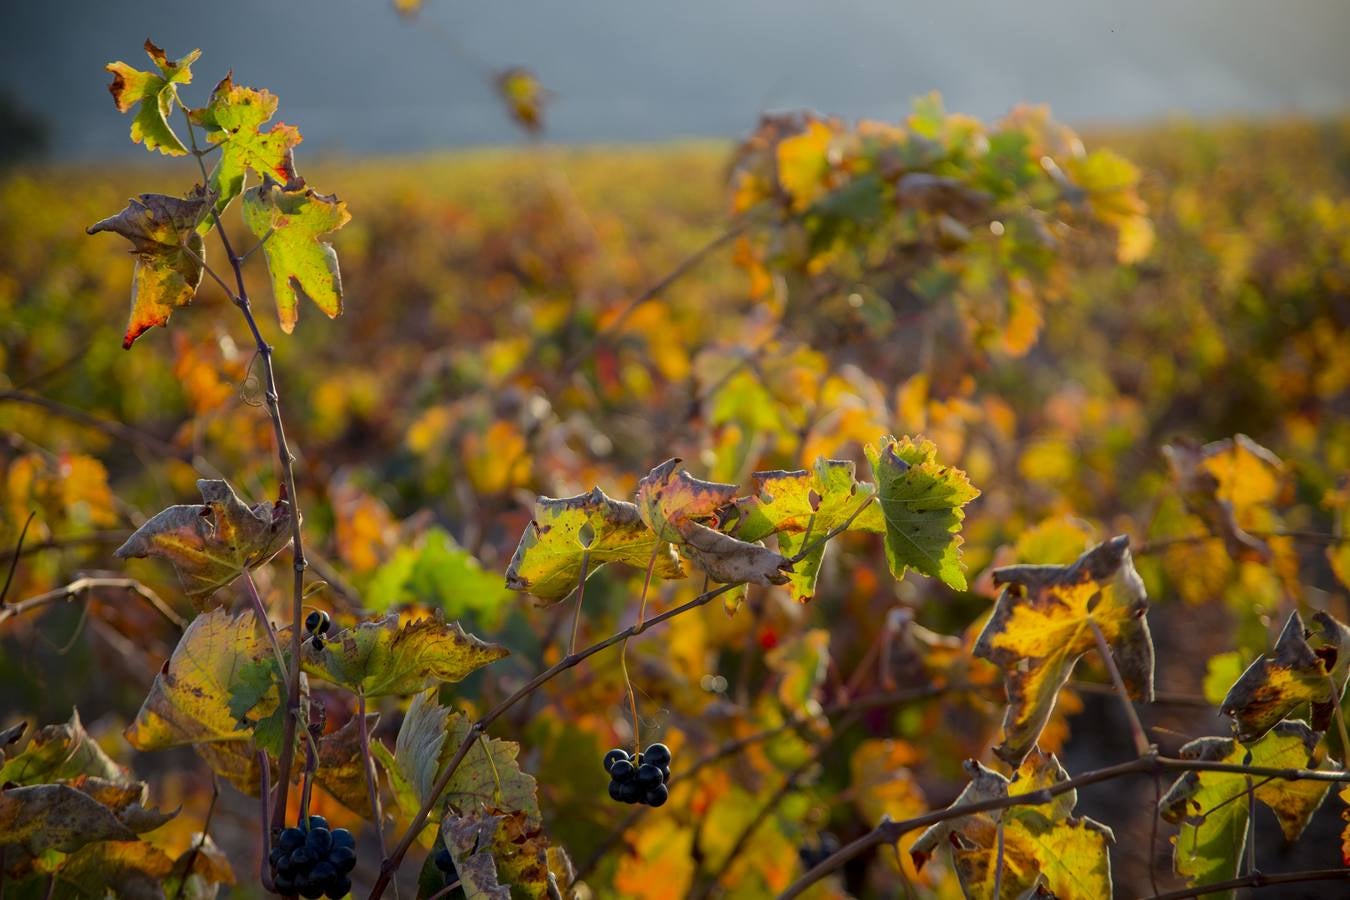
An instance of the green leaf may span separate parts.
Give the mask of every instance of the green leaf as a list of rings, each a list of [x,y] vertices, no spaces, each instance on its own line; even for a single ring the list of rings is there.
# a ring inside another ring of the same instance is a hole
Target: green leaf
[[[875,486],[857,481],[854,463],[850,461],[818,459],[811,470],[755,472],[753,476],[755,494],[735,501],[738,517],[733,534],[741,540],[756,541],[776,533],[780,552],[794,557],[808,542],[817,540],[845,523],[857,512],[873,501]],[[788,584],[791,595],[801,603],[812,599],[827,545],[823,543],[793,566]],[[868,517],[865,511],[852,520],[851,530],[881,530],[878,516]]]
[[[386,695],[411,695],[446,682],[460,681],[476,670],[508,655],[507,648],[485,642],[467,633],[456,623],[447,623],[439,616],[415,621],[400,627],[398,614],[391,614],[381,619],[365,622],[337,633],[327,640],[322,650],[317,650],[311,641],[302,646],[302,667],[310,674],[372,697]]]
[[[1059,693],[1083,653],[1097,649],[1093,623],[1102,631],[1131,696],[1151,703],[1154,652],[1145,614],[1149,605],[1144,586],[1133,565],[1127,536],[1121,535],[1090,549],[1070,566],[1017,565],[994,570],[994,584],[1006,586],[974,647],[974,655],[1002,668],[1009,705],[1004,720],[1005,741],[993,751],[1010,765],[1017,765],[1033,747],[1052,712]]]
[[[147,39],[143,47],[158,69],[159,74],[138,70],[121,61],[110,63],[105,67],[114,77],[108,88],[119,112],[126,113],[134,105],[140,105],[131,127],[131,140],[136,143],[143,143],[147,150],[157,150],[166,155],[186,155],[187,149],[171,128],[167,120],[172,113],[177,99],[177,85],[190,83],[192,79],[190,65],[200,57],[200,50],[194,50],[178,60],[170,61],[163,50]]]
[[[671,459],[653,469],[638,485],[638,510],[644,522],[662,540],[675,543],[698,563],[713,581],[721,583],[747,582],[765,585],[781,585],[787,583],[791,567],[786,558],[760,544],[740,540],[708,526],[705,522],[718,524],[722,510],[735,502],[736,486],[700,480],[677,468],[681,460]]]
[[[1174,839],[1174,869],[1194,887],[1235,878],[1246,845],[1249,805],[1246,799],[1248,775],[1222,772],[1186,772],[1172,785],[1158,806],[1163,819],[1181,827]],[[1230,738],[1208,737],[1195,740],[1180,748],[1181,758],[1278,768],[1340,768],[1322,759],[1316,748],[1320,735],[1298,720],[1286,720],[1273,727],[1260,740],[1245,746]],[[1274,811],[1287,841],[1297,839],[1332,787],[1328,782],[1301,781],[1255,778],[1255,797]],[[1216,896],[1233,897],[1232,891]]]
[[[384,611],[394,607],[417,604],[438,607],[449,620],[473,615],[484,628],[494,628],[499,625],[513,594],[503,586],[500,576],[485,569],[471,553],[458,545],[449,533],[438,527],[426,532],[417,544],[400,546],[391,559],[375,570],[362,595],[367,608],[373,611]]]
[[[879,508],[860,517],[859,527],[866,530],[884,530],[886,555],[893,575],[900,579],[909,567],[941,580],[954,589],[965,590],[967,585],[961,566],[959,529],[965,515],[963,507],[980,495],[961,470],[937,464],[935,444],[921,439],[917,444],[907,436],[898,440],[888,436],[877,445],[870,445],[865,449],[877,482]]]
[[[202,237],[194,231],[206,207],[206,197],[198,189],[184,198],[155,194],[142,194],[130,200],[124,210],[89,227],[86,233],[113,232],[131,241],[136,259],[132,282],[130,319],[122,346],[128,350],[139,336],[154,326],[166,325],[173,310],[190,304],[201,281],[205,248]]]
[[[411,814],[429,799],[437,776],[440,770],[450,710],[437,702],[435,689],[415,696],[405,716],[396,738],[394,760],[397,771],[410,791],[411,803],[400,802],[400,807]]]
[[[1255,660],[1231,687],[1221,704],[1221,712],[1233,718],[1237,739],[1251,743],[1302,705],[1312,703],[1314,729],[1325,731],[1331,723],[1331,715],[1344,690],[1350,665],[1350,630],[1323,611],[1314,612],[1312,618],[1315,628],[1309,631],[1295,610],[1290,616],[1272,652]]]
[[[1092,900],[1112,895],[1108,845],[1115,840],[1110,829],[1088,818],[1072,817],[1077,792],[1069,790],[1044,804],[1012,807],[998,813],[967,815],[933,825],[917,839],[909,851],[918,868],[941,846],[951,846],[954,866],[967,897],[992,897],[999,855],[1003,860],[999,898],[1013,899],[1028,896],[1043,896],[1043,890],[1062,900]],[[1069,778],[1054,756],[1037,751],[1023,760],[1012,781],[971,759],[964,764],[971,780],[951,806],[1026,794],[1061,783]],[[999,826],[1004,844],[1000,854]]]
[[[125,736],[139,750],[148,751],[192,744],[214,770],[247,793],[256,794],[259,776],[252,749],[252,732],[234,711],[244,704],[263,715],[270,715],[283,705],[275,688],[261,701],[255,696],[258,684],[248,671],[267,671],[272,664],[270,643],[257,627],[251,613],[233,617],[223,608],[198,616],[186,629],[164,670],[157,675],[148,696]],[[247,701],[234,700],[236,692],[247,694]]]
[[[290,542],[292,529],[290,505],[283,500],[246,506],[226,481],[202,479],[196,482],[204,503],[169,507],[145,522],[114,554],[117,558],[158,557],[169,560],[177,571],[189,598],[200,604],[218,589],[227,585],[241,574],[266,562]]]
[[[220,146],[220,157],[209,181],[210,192],[216,199],[216,212],[221,212],[243,191],[247,175],[250,171],[260,178],[271,178],[288,187],[298,180],[291,151],[303,140],[297,128],[279,123],[265,132],[261,128],[276,112],[279,100],[267,90],[259,91],[235,84],[228,74],[214,88],[206,106],[191,112],[192,122],[205,127],[207,140]]]
[[[44,727],[35,734],[22,752],[12,757],[0,767],[0,784],[30,785],[65,780],[87,775],[115,782],[129,783],[127,773],[109,757],[84,729],[77,710],[73,710],[69,723]]]
[[[664,579],[682,578],[685,574],[673,547],[648,528],[635,504],[613,500],[597,487],[588,493],[560,499],[540,497],[536,502],[532,520],[523,533],[506,573],[506,586],[512,590],[527,591],[545,602],[557,602],[567,597],[577,586],[586,559],[587,578],[607,563],[621,563],[644,571],[655,556],[654,575]]]
[[[351,219],[345,203],[332,196],[321,195],[308,188],[287,189],[268,177],[261,185],[246,192],[243,203],[245,221],[255,236],[264,241],[263,247],[282,330],[291,334],[297,321],[300,297],[308,297],[328,318],[335,318],[342,313],[342,287],[337,255],[331,244],[318,240],[318,236],[339,229]]]

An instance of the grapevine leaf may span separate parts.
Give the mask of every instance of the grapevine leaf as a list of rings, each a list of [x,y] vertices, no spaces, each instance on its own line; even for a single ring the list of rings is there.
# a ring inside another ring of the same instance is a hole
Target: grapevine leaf
[[[734,501],[738,518],[733,536],[746,541],[759,541],[771,534],[776,534],[780,551],[793,557],[807,545],[848,522],[859,510],[871,503],[876,491],[872,484],[857,482],[854,462],[819,458],[811,470],[757,472],[753,475],[755,494]],[[789,589],[795,599],[805,603],[813,598],[818,574],[827,546],[823,543],[794,565],[789,581]],[[884,531],[879,511],[868,509],[853,519],[851,527],[860,530]]]
[[[500,883],[495,859],[491,851],[495,841],[500,822],[498,817],[477,812],[464,816],[447,815],[442,824],[442,832],[467,900],[511,900],[511,891],[509,887]]]
[[[943,844],[951,845],[954,865],[967,896],[992,896],[998,861],[999,825],[1003,832],[1003,870],[1000,883],[1000,898],[1017,898],[1031,894],[1039,887],[1064,900],[1083,900],[1112,896],[1108,845],[1115,840],[1110,829],[1090,819],[1072,817],[1077,792],[1068,791],[1043,804],[1013,807],[998,814],[972,814],[930,826],[914,843],[909,854],[919,868]],[[1037,792],[1069,778],[1054,756],[1036,751],[1023,760],[1012,781],[970,759],[964,766],[972,779],[952,806]]]
[[[383,612],[397,606],[418,605],[437,607],[450,619],[472,616],[485,627],[499,625],[513,596],[495,571],[489,571],[467,550],[459,546],[449,533],[439,528],[432,528],[425,533],[417,544],[400,546],[389,560],[375,570],[363,594],[367,609]]]
[[[652,470],[638,484],[638,508],[643,520],[661,540],[676,543],[699,563],[713,581],[722,583],[749,582],[764,585],[781,585],[788,581],[791,566],[786,558],[760,544],[741,540],[707,526],[704,522],[718,522],[719,510],[733,503],[737,486],[698,480],[683,470],[677,470],[680,459],[671,459]]]
[[[1274,501],[1280,492],[1283,462],[1273,453],[1241,433],[1234,437],[1199,446],[1182,443],[1170,444],[1163,449],[1186,506],[1204,521],[1211,534],[1221,537],[1230,556],[1237,561],[1269,562],[1272,555],[1270,545],[1244,530],[1244,524],[1249,527],[1254,514]]]
[[[517,759],[521,746],[515,742],[481,736],[452,776],[444,796],[450,808],[464,811],[486,808],[523,813],[530,826],[538,827],[542,821],[537,796],[537,784],[533,776],[521,770]],[[456,713],[450,719],[444,756],[458,746],[469,733],[473,723],[467,718]]]
[[[400,802],[400,807],[410,814],[415,811],[431,797],[432,787],[439,772],[442,752],[446,739],[446,731],[450,711],[436,701],[436,691],[432,690],[415,696],[404,718],[396,739],[393,761],[396,770],[410,790],[411,803]]]
[[[140,805],[146,789],[144,784],[125,786],[96,779],[80,779],[73,783],[47,784],[13,787],[0,791],[0,847],[17,847],[34,857],[51,850],[71,853],[86,844],[101,841],[134,841],[138,831],[148,831],[161,826],[174,815],[147,811]]]
[[[26,731],[28,726],[27,722],[21,721],[16,724],[0,731],[0,764],[6,763],[7,753],[12,752],[12,748],[22,737]],[[0,779],[1,783],[9,779]]]
[[[288,186],[298,180],[293,161],[293,148],[303,140],[295,127],[279,123],[265,132],[260,127],[275,115],[279,100],[269,92],[236,85],[228,74],[214,88],[206,106],[191,112],[192,122],[205,127],[207,140],[220,146],[220,158],[211,175],[209,186],[218,214],[243,191],[247,173],[251,171],[260,178],[270,177]]]
[[[246,506],[225,480],[201,479],[196,483],[204,502],[200,504],[176,505],[163,510],[144,523],[114,554],[119,558],[155,556],[168,559],[177,571],[188,596],[199,604],[221,587],[226,586],[241,574],[266,562],[290,542],[292,532],[291,509],[285,500]]]
[[[1331,715],[1343,692],[1350,667],[1350,629],[1324,612],[1318,611],[1312,616],[1313,630],[1307,630],[1297,610],[1290,615],[1272,653],[1256,659],[1230,688],[1221,705],[1221,711],[1235,720],[1237,739],[1250,743],[1263,735],[1302,704],[1312,703],[1313,728],[1323,732],[1330,725]]]
[[[236,690],[254,691],[243,673],[252,669],[267,669],[272,666],[270,645],[250,614],[233,617],[223,608],[198,616],[186,629],[166,666],[156,677],[148,696],[126,734],[130,743],[139,750],[148,751],[192,744],[214,770],[247,793],[256,793],[259,775],[250,746],[251,733],[231,708]],[[267,697],[248,706],[268,716],[281,705],[279,692],[274,688]]]
[[[350,809],[366,819],[373,819],[366,779],[365,758],[361,749],[359,720],[353,716],[345,725],[333,732],[322,736],[318,742],[318,765],[315,776],[319,784],[330,794]],[[379,720],[379,714],[368,714],[367,719],[368,734],[373,732]]]
[[[1235,878],[1247,839],[1249,805],[1246,800],[1249,778],[1242,774],[1221,772],[1187,772],[1177,779],[1160,801],[1159,812],[1164,819],[1181,827],[1174,839],[1174,868],[1194,886]],[[1319,734],[1297,719],[1279,722],[1256,742],[1245,746],[1230,738],[1202,737],[1181,747],[1181,758],[1279,768],[1337,768],[1317,752]],[[1291,841],[1299,836],[1331,788],[1327,782],[1256,779],[1254,796],[1274,811],[1286,838]]]
[[[130,319],[122,346],[128,350],[138,337],[152,327],[167,324],[173,310],[189,305],[202,279],[205,247],[202,237],[194,231],[206,206],[206,197],[198,189],[184,198],[155,194],[142,194],[130,200],[124,210],[89,227],[86,233],[113,232],[131,241],[136,259],[132,282]]]
[[[331,244],[318,240],[319,235],[338,230],[351,219],[345,204],[334,196],[321,195],[308,188],[288,189],[267,177],[261,185],[246,192],[243,203],[244,218],[251,231],[262,241],[281,327],[288,334],[292,332],[298,319],[298,305],[301,297],[308,297],[331,319],[342,313],[342,287],[337,255]]]
[[[104,897],[110,888],[120,900],[157,900],[181,896],[192,900],[214,898],[219,884],[233,885],[235,880],[227,860],[210,839],[195,834],[192,847],[174,860],[160,849],[144,841],[128,842],[103,842],[87,845],[65,860],[58,873],[59,882],[88,897]]]
[[[879,508],[875,513],[862,515],[859,527],[868,530],[884,530],[886,555],[892,572],[898,579],[911,567],[926,575],[938,578],[953,589],[965,590],[967,585],[960,558],[961,537],[958,532],[965,515],[963,507],[980,495],[961,470],[937,463],[935,444],[923,439],[916,442],[907,437],[896,439],[889,436],[865,449],[877,482]]]
[[[128,779],[126,772],[112,760],[84,729],[78,711],[74,709],[69,723],[47,726],[39,730],[20,754],[13,756],[0,767],[0,784],[31,785],[76,778],[85,774],[110,781],[126,783]]]
[[[1052,712],[1060,689],[1068,681],[1080,656],[1097,646],[1092,623],[1102,631],[1131,696],[1151,703],[1154,650],[1145,615],[1149,604],[1143,583],[1133,566],[1127,536],[1121,535],[1090,549],[1070,566],[1017,565],[994,570],[994,584],[1004,586],[993,613],[975,644],[974,655],[1003,668],[1008,705],[1004,721],[1005,738],[995,753],[1010,764],[1018,765],[1036,742]]]
[[[447,623],[440,617],[422,619],[400,626],[398,614],[392,614],[377,620],[364,622],[333,635],[320,651],[309,641],[302,647],[302,667],[311,675],[363,693],[368,697],[415,694],[444,682],[458,682],[476,670],[509,654],[506,648],[485,642],[467,633],[456,623]]]
[[[533,518],[523,533],[506,573],[506,586],[517,591],[526,591],[547,602],[561,601],[576,588],[586,559],[587,578],[606,563],[621,563],[644,570],[655,557],[654,574],[664,579],[682,578],[685,574],[673,547],[650,530],[634,504],[611,499],[597,487],[588,493],[560,499],[541,497],[536,501]]]
[[[104,68],[114,76],[108,88],[119,112],[127,113],[133,105],[140,105],[131,125],[131,140],[136,143],[143,143],[147,150],[156,150],[170,156],[186,155],[187,149],[171,128],[167,120],[177,100],[177,86],[192,82],[191,64],[200,57],[200,50],[194,50],[177,60],[170,61],[163,50],[147,39],[143,47],[158,69],[158,73],[138,70],[121,61],[110,63]]]

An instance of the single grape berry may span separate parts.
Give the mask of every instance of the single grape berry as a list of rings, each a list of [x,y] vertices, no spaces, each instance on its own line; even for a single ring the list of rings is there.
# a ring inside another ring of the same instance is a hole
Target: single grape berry
[[[315,634],[310,640],[310,641],[315,651],[321,651],[325,648],[325,643],[320,635]]]
[[[668,788],[663,784],[657,784],[653,787],[648,789],[643,800],[649,806],[655,808],[664,805],[667,801],[669,795]]]
[[[277,848],[282,851],[289,853],[304,845],[305,841],[305,832],[298,828],[292,826],[281,831],[277,841]]]
[[[299,888],[300,895],[308,900],[317,900],[323,896],[325,892],[326,885],[321,882],[313,881],[307,881],[304,885]]]
[[[633,779],[637,771],[636,767],[632,763],[627,760],[618,760],[613,765],[610,771],[611,778],[615,781],[621,783],[627,783]]]
[[[352,882],[347,876],[343,875],[335,879],[330,885],[327,892],[327,896],[333,900],[339,900],[349,894],[352,888]]]
[[[296,892],[296,883],[294,878],[290,873],[278,872],[274,876],[273,883],[278,893],[285,894]]]
[[[322,815],[314,815],[309,817],[308,824],[308,829],[312,831],[316,829],[328,829],[329,827],[328,821]]]
[[[332,841],[333,848],[346,848],[354,850],[355,846],[354,838],[351,832],[345,828],[339,828],[331,831]]]
[[[615,763],[621,760],[627,762],[630,760],[629,755],[625,750],[616,748],[609,751],[605,755],[603,764],[606,773],[611,773],[612,768]]]
[[[804,842],[798,849],[798,854],[804,868],[809,871],[839,850],[841,845],[837,837],[829,831],[819,833],[815,841]]]
[[[332,834],[327,828],[314,828],[309,831],[306,841],[306,846],[320,858],[327,855],[332,846]]]
[[[352,848],[336,846],[330,851],[329,860],[339,873],[346,874],[353,870],[356,864],[356,856]]]
[[[645,791],[663,784],[662,772],[658,767],[650,763],[644,763],[636,770],[635,780],[638,786]]]
[[[331,620],[329,614],[322,610],[314,610],[306,617],[305,624],[306,629],[312,634],[327,634],[331,627]]]
[[[617,802],[622,802],[623,792],[624,785],[616,781],[611,780],[608,787],[610,797]]]
[[[670,769],[666,766],[662,766],[658,768],[661,773],[663,784],[668,784],[670,777]]]
[[[661,743],[652,743],[642,755],[644,762],[649,763],[658,767],[669,767],[672,758],[671,753],[668,747]]]
[[[634,804],[638,802],[642,799],[643,794],[642,790],[633,780],[619,785],[619,801],[630,804]]]

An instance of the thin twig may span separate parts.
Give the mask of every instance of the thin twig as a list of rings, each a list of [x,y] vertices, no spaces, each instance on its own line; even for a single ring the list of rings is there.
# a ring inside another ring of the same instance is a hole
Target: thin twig
[[[212,772],[212,796],[204,818],[201,836],[191,850],[175,895],[175,900],[181,900],[183,892],[192,873],[192,869],[209,835],[209,830],[213,813],[220,793],[218,777]]]
[[[11,557],[7,575],[3,587],[0,591],[0,606],[3,606],[5,597],[7,597],[17,568],[19,558],[22,552],[27,532],[36,514],[36,510],[31,510],[21,530]]]
[[[145,600],[164,618],[181,631],[186,628],[187,623],[152,590],[138,581],[128,578],[94,577],[82,577],[62,587],[0,608],[0,622],[52,603],[71,601],[80,595],[89,591],[101,589],[124,590]]]
[[[1137,755],[1142,756],[1148,753],[1151,745],[1117,665],[1109,645],[1100,627],[1093,618],[1088,618],[1088,624],[1092,630],[1100,658],[1107,669],[1117,694],[1126,713]]]
[[[23,391],[13,389],[0,391],[0,403],[11,402],[27,404],[41,408],[59,417],[101,432],[122,442],[144,447],[166,457],[183,460],[190,460],[191,452],[180,449],[154,435],[112,420],[101,418],[79,409],[42,396]]]
[[[1247,887],[1254,888],[1321,881],[1350,880],[1350,868],[1307,870],[1282,873],[1267,874],[1256,872],[1226,881],[1211,883],[1154,895],[1146,900],[1182,900]]]
[[[1350,784],[1350,772],[1298,769],[1285,769],[1163,757],[1151,750],[1148,754],[1127,762],[1087,772],[1037,791],[953,806],[901,821],[884,820],[868,833],[846,845],[806,873],[779,895],[779,900],[790,900],[849,861],[877,846],[892,843],[911,831],[972,814],[1000,810],[1022,805],[1038,805],[1050,802],[1056,796],[1082,787],[1136,774],[1156,774],[1161,772],[1210,771],[1272,777],[1284,780],[1304,780]]]

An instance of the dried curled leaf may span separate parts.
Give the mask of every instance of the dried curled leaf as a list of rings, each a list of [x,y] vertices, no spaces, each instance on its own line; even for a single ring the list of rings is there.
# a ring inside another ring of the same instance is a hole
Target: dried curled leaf
[[[204,503],[168,507],[146,522],[114,553],[119,558],[155,556],[168,559],[176,569],[188,596],[199,604],[217,590],[227,585],[244,572],[265,563],[290,542],[292,531],[290,505],[282,499],[273,504],[259,503],[251,507],[243,503],[226,481],[203,479],[196,482]]]
[[[644,570],[655,557],[654,574],[664,579],[682,578],[684,574],[679,558],[670,543],[660,539],[648,528],[634,504],[612,499],[597,487],[588,493],[560,499],[541,497],[536,502],[532,521],[523,534],[506,572],[506,585],[513,590],[527,591],[542,600],[552,602],[561,601],[577,587],[584,562],[589,576],[605,564],[620,563]]]
[[[81,776],[91,776],[114,782],[128,783],[127,773],[109,757],[85,730],[77,710],[73,710],[71,719],[64,724],[45,726],[36,733],[22,752],[9,758],[0,768],[0,784],[30,785],[71,779]]]
[[[200,57],[200,50],[194,50],[177,60],[169,60],[163,50],[147,39],[143,47],[158,70],[158,74],[136,69],[121,61],[110,63],[104,68],[114,76],[108,88],[119,112],[126,113],[135,105],[140,105],[131,127],[131,140],[136,143],[143,143],[147,150],[156,150],[168,156],[185,155],[188,151],[167,122],[174,110],[178,85],[192,83],[191,65]]]
[[[550,92],[543,87],[533,72],[523,67],[514,67],[500,72],[495,79],[495,85],[513,121],[530,135],[537,135],[543,128],[543,115],[545,106],[550,98]]]
[[[719,510],[732,504],[735,499],[736,486],[702,481],[677,468],[681,460],[671,459],[654,468],[638,485],[638,508],[643,520],[661,540],[675,543],[698,563],[713,581],[721,583],[747,582],[764,585],[781,585],[788,581],[791,566],[786,558],[760,544],[740,540],[708,526],[705,522],[719,523]]]
[[[89,227],[86,233],[113,232],[131,241],[136,259],[132,282],[130,319],[123,343],[124,349],[129,349],[138,337],[152,327],[166,325],[173,310],[190,304],[201,281],[205,248],[202,236],[195,231],[206,207],[206,199],[199,189],[184,198],[155,194],[142,194],[130,200],[124,210]]]
[[[843,460],[818,459],[811,470],[757,472],[753,474],[755,494],[735,501],[736,523],[733,533],[738,539],[754,542],[775,534],[781,553],[795,556],[811,541],[817,540],[852,519],[851,529],[882,532],[885,527],[878,508],[871,506],[876,488],[869,483],[857,481],[854,462]],[[794,565],[788,584],[794,599],[805,603],[812,599],[827,545],[822,543]]]
[[[1174,839],[1174,868],[1193,885],[1203,885],[1236,877],[1247,839],[1249,806],[1246,799],[1249,777],[1228,772],[1186,772],[1173,783],[1158,805],[1162,818],[1181,827]],[[1298,720],[1286,720],[1276,725],[1259,740],[1245,746],[1229,738],[1207,737],[1187,743],[1180,751],[1181,758],[1279,768],[1339,769],[1316,749],[1321,735]],[[1273,810],[1288,841],[1297,839],[1330,790],[1330,782],[1260,779],[1255,781],[1254,797]]]
[[[266,90],[259,91],[235,84],[228,74],[214,88],[205,107],[191,111],[192,122],[205,127],[207,140],[220,146],[220,156],[208,185],[215,202],[216,211],[220,212],[243,191],[247,173],[252,172],[259,178],[272,178],[287,186],[297,180],[292,151],[303,139],[295,127],[279,123],[264,132],[261,127],[276,113],[278,99]]]
[[[354,716],[339,729],[321,737],[318,742],[318,766],[315,773],[316,780],[326,791],[350,809],[367,820],[373,818],[366,781],[365,758],[361,748],[359,720]],[[379,721],[379,714],[368,714],[367,719],[367,733],[372,735]]]
[[[1324,732],[1330,725],[1333,712],[1343,693],[1350,668],[1350,629],[1324,612],[1318,611],[1311,616],[1314,628],[1309,631],[1296,610],[1290,616],[1272,652],[1255,660],[1231,687],[1221,704],[1221,712],[1233,718],[1237,739],[1248,743],[1259,738],[1306,702],[1312,704],[1313,728]]]
[[[1080,656],[1097,646],[1092,624],[1101,629],[1132,698],[1152,702],[1154,650],[1146,619],[1148,601],[1142,580],[1134,569],[1127,536],[1121,535],[1090,549],[1070,566],[1019,565],[994,570],[994,584],[1005,586],[993,613],[975,644],[974,655],[988,660],[1003,669],[1008,705],[1004,721],[1005,741],[994,752],[1012,766],[1020,763],[1036,742],[1054,708],[1059,691],[1068,680]]]
[[[318,240],[318,236],[340,229],[351,219],[345,203],[332,196],[323,195],[303,186],[293,189],[275,182],[269,175],[261,185],[246,192],[243,203],[244,219],[251,231],[262,241],[282,331],[291,334],[297,321],[300,297],[308,297],[330,319],[341,315],[343,293],[337,254],[331,244]]]
[[[270,676],[262,679],[260,689],[252,673],[269,673],[275,668],[269,643],[250,613],[232,617],[223,607],[197,617],[186,629],[165,668],[158,674],[135,720],[126,731],[127,740],[139,750],[148,751],[192,744],[214,770],[250,795],[257,792],[259,775],[252,751],[252,732],[236,710],[242,705],[262,716],[272,715],[280,705],[280,694]],[[249,698],[242,704],[235,700],[241,691]]]
[[[1274,501],[1280,493],[1284,464],[1274,453],[1242,434],[1200,446],[1178,442],[1164,447],[1163,451],[1186,506],[1203,520],[1211,533],[1222,538],[1229,555],[1236,561],[1270,562],[1272,555],[1270,546],[1244,529]]]
[[[1076,791],[1064,792],[1045,804],[1012,807],[997,814],[977,814],[964,816],[932,826],[915,841],[909,853],[918,868],[943,844],[951,847],[954,867],[967,896],[991,897],[996,879],[1000,885],[999,898],[1012,900],[1046,890],[1061,900],[1091,900],[1112,895],[1108,845],[1115,840],[1110,829],[1088,818],[1075,818],[1071,814],[1076,802]],[[1054,756],[1036,751],[1021,763],[1012,781],[972,760],[964,764],[971,780],[952,806],[1033,793],[1067,780],[1068,776]],[[1000,826],[1002,830],[1002,874],[997,876]]]
[[[0,848],[13,847],[34,857],[54,849],[68,854],[87,844],[103,841],[135,841],[137,834],[161,827],[176,814],[147,810],[143,805],[148,790],[144,783],[116,783],[97,778],[81,777],[68,782],[11,787],[0,791]]]
[[[396,613],[377,620],[364,622],[334,634],[319,651],[309,641],[302,646],[302,667],[307,673],[372,697],[386,695],[411,695],[446,682],[458,682],[478,669],[509,654],[506,648],[485,642],[467,633],[456,623],[447,623],[439,616],[415,621],[401,626]]]
[[[495,859],[491,851],[495,841],[500,821],[498,817],[474,813],[466,816],[447,816],[442,823],[443,838],[452,858],[467,900],[511,900],[511,888],[500,883]]]
[[[878,510],[862,514],[860,528],[884,531],[887,559],[894,577],[899,578],[911,567],[958,590],[965,590],[967,586],[960,559],[961,538],[959,530],[965,515],[963,507],[980,495],[961,470],[936,462],[936,446],[930,441],[886,436],[878,445],[868,445],[866,452],[877,482]]]
[[[487,810],[462,816],[454,814],[447,815],[442,822],[443,841],[450,852],[469,898],[507,898],[519,896],[537,900],[547,895],[549,878],[548,841],[537,826],[529,824],[524,814]],[[466,866],[470,872],[468,879],[463,874]]]

